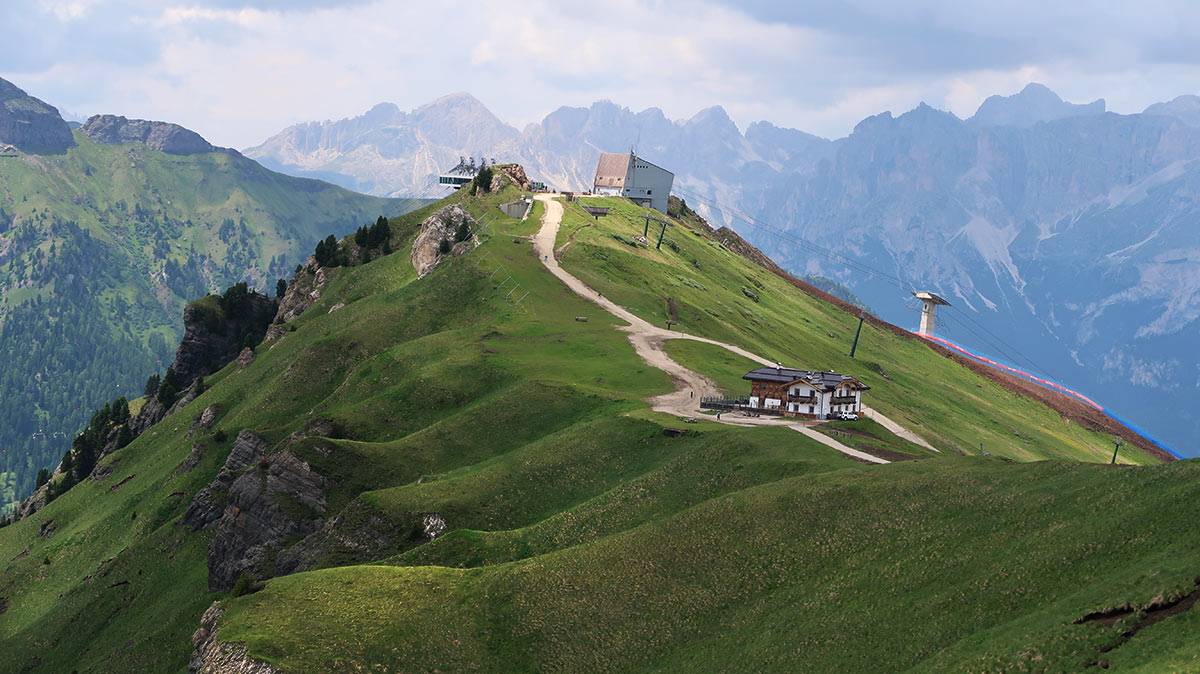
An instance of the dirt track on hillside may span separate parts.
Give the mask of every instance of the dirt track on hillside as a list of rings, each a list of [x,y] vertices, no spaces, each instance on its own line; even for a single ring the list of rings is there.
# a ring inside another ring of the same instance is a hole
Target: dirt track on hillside
[[[648,364],[669,374],[677,386],[675,390],[649,400],[653,410],[686,418],[693,417],[700,413],[699,403],[703,396],[717,395],[718,389],[714,383],[702,375],[684,367],[669,357],[662,345],[669,339],[685,339],[718,346],[762,365],[775,366],[774,362],[734,345],[656,326],[633,314],[589,287],[560,266],[554,248],[563,213],[563,205],[550,195],[537,195],[545,206],[542,224],[534,238],[534,248],[539,258],[549,271],[562,281],[576,294],[597,304],[613,315],[629,324],[620,328],[626,332],[638,355]],[[777,426],[788,427],[848,456],[872,463],[890,463],[886,460],[849,447],[815,430],[808,424],[772,417],[752,417],[730,413],[721,419],[720,423],[743,426]],[[865,413],[899,436],[934,451],[938,451],[918,436],[874,410],[865,409]]]

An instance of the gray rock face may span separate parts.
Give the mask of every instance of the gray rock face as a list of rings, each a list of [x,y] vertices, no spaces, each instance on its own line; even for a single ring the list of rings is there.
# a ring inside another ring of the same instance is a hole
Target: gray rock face
[[[184,155],[219,151],[198,134],[181,126],[171,123],[132,119],[114,115],[94,115],[80,128],[84,134],[99,143],[108,144],[139,143],[166,153]]]
[[[214,311],[210,305],[203,302],[191,303],[184,311],[185,332],[176,353],[172,366],[179,381],[191,383],[198,377],[213,373],[237,358],[244,347],[246,336],[252,337],[256,342],[262,339],[276,312],[276,302],[258,293],[249,293],[240,307],[237,315],[230,315],[228,310],[222,312],[219,317],[214,317]]]
[[[278,670],[266,664],[249,658],[245,647],[237,644],[226,644],[217,640],[219,621],[224,611],[214,602],[201,617],[200,625],[193,635],[192,640],[194,650],[188,666],[188,671],[193,674],[277,674]]]
[[[225,510],[230,488],[238,477],[261,461],[266,451],[266,443],[261,437],[249,430],[243,430],[238,435],[224,465],[212,482],[198,492],[182,518],[182,523],[197,531],[212,525],[220,519]]]
[[[455,237],[460,227],[465,224],[473,233],[477,225],[474,219],[459,204],[452,204],[441,209],[430,215],[421,225],[420,232],[412,244],[411,261],[419,277],[424,277],[446,256],[461,255],[476,245],[473,236],[462,242],[456,242]],[[451,248],[447,254],[441,253],[442,242],[451,242]]]
[[[56,108],[28,94],[8,81],[0,79],[0,146],[11,145],[24,152],[32,154],[60,154],[75,145],[71,130]]]
[[[238,577],[245,574],[261,579],[291,572],[295,568],[288,564],[276,565],[275,559],[288,541],[305,537],[320,529],[326,510],[324,478],[310,469],[307,464],[286,450],[272,455],[264,461],[268,465],[244,473],[234,481],[229,490],[229,503],[217,524],[208,555],[209,588],[212,592],[231,589]]]
[[[266,333],[265,342],[270,343],[275,342],[287,332],[287,324],[299,316],[319,299],[327,281],[327,271],[318,265],[314,258],[310,257],[300,272],[296,274],[278,304],[275,316]]]

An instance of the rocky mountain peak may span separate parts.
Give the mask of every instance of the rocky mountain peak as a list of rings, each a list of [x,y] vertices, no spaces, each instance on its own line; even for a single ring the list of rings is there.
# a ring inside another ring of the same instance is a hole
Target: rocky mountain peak
[[[723,107],[719,105],[715,105],[701,110],[691,117],[688,121],[689,125],[718,129],[722,131],[727,131],[731,128],[735,131],[737,130],[736,125]]]
[[[55,154],[64,152],[75,144],[70,128],[61,116],[56,108],[32,96],[10,82],[0,79],[0,144],[10,144],[24,152],[36,154]]]
[[[166,153],[184,155],[212,152],[218,149],[196,133],[178,125],[171,123],[134,119],[113,115],[94,115],[80,128],[84,134],[98,143],[109,144],[139,143]]]
[[[1181,95],[1167,102],[1152,104],[1144,110],[1144,114],[1174,117],[1192,126],[1200,126],[1200,96],[1192,95]]]
[[[1019,93],[1008,96],[993,95],[987,98],[969,121],[982,126],[1007,126],[1028,127],[1037,123],[1070,117],[1103,114],[1107,108],[1103,98],[1086,104],[1075,104],[1065,101],[1052,90],[1040,83],[1028,83]]]

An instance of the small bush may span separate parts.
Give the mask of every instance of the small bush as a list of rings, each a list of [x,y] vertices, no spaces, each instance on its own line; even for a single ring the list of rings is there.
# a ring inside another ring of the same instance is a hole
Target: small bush
[[[231,592],[231,596],[235,597],[239,597],[255,593],[263,589],[264,584],[256,580],[248,574],[244,573],[237,578]]]
[[[449,239],[444,239],[439,242],[438,250],[440,254],[445,255],[450,253],[452,249],[452,245]]]

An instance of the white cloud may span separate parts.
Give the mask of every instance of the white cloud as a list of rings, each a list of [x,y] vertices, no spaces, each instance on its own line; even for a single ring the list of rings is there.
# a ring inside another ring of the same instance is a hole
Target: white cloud
[[[832,11],[825,3],[612,0],[599,11],[594,3],[537,0],[449,6],[393,0],[348,3],[325,0],[180,0],[165,7],[151,0],[44,0],[22,8],[0,5],[0,23],[40,28],[37,40],[0,45],[0,62],[13,69],[1,74],[51,102],[79,112],[110,112],[175,121],[196,129],[216,143],[244,148],[295,121],[352,116],[383,100],[411,108],[450,91],[471,91],[503,119],[520,127],[561,105],[584,105],[605,98],[636,109],[657,106],[676,119],[717,103],[725,106],[741,127],[758,118],[832,137],[847,134],[861,118],[887,109],[899,114],[922,100],[967,118],[988,94],[1014,92],[1031,80],[1041,81],[1077,103],[1105,97],[1111,109],[1128,112],[1195,89],[1200,63],[1189,36],[1200,26],[1200,9],[1182,1],[1152,0],[1150,8],[1124,8],[1105,3],[995,3],[918,0],[902,7],[880,0],[853,0]]]

